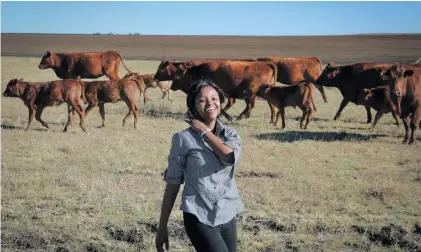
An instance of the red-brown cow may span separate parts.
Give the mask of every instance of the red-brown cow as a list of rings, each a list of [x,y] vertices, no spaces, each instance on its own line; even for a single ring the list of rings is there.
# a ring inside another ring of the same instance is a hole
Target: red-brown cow
[[[146,94],[146,89],[159,87],[162,93],[161,102],[165,97],[168,92],[168,100],[171,101],[171,89],[162,81],[158,81],[154,79],[154,74],[145,74],[141,75],[136,73],[127,73],[124,77],[124,78],[137,79],[137,80],[145,85],[145,92]],[[144,97],[144,103],[146,103],[147,99],[148,98]]]
[[[335,121],[339,118],[342,111],[349,102],[357,103],[357,97],[359,92],[365,88],[372,88],[384,85],[382,73],[392,65],[388,64],[368,63],[358,63],[340,66],[336,66],[332,63],[329,63],[323,71],[319,78],[317,79],[316,84],[329,87],[334,87],[338,88],[342,95],[343,99],[337,112],[334,118]],[[370,108],[369,106],[365,106],[367,113],[367,123],[371,123],[372,119]]]
[[[129,109],[129,111],[125,117],[124,117],[122,126],[124,127],[127,119],[133,112],[134,120],[134,127],[136,130],[136,126],[138,117],[138,108],[136,105],[136,93],[139,88],[140,93],[144,92],[144,88],[140,82],[136,80],[123,78],[119,80],[109,80],[97,81],[85,82],[85,93],[86,99],[88,106],[85,111],[85,116],[89,115],[88,114],[94,107],[99,106],[99,111],[102,118],[102,127],[105,127],[105,103],[115,103],[119,101],[124,101]]]
[[[365,88],[358,93],[356,104],[369,106],[377,111],[373,122],[371,127],[373,130],[378,121],[382,116],[384,114],[391,112],[393,117],[398,127],[400,125],[399,120],[391,105],[390,94],[388,86],[380,86],[378,87],[369,89]]]
[[[278,70],[277,79],[278,82],[288,85],[295,84],[302,82],[310,82],[314,84],[318,78],[321,74],[323,69],[321,60],[317,57],[299,58],[272,56],[268,57],[261,57],[256,59],[259,61],[267,61],[272,62],[276,65]],[[324,102],[327,102],[327,97],[324,90],[323,86],[319,85],[315,85],[320,92],[323,98]]]
[[[120,79],[118,74],[120,62],[121,62],[126,70],[131,73],[124,63],[120,54],[116,51],[94,52],[72,53],[56,53],[49,51],[47,51],[42,58],[38,67],[41,69],[53,69],[59,79],[77,79],[78,77],[85,78],[98,78],[105,75],[110,79]]]
[[[206,59],[204,60],[192,60],[184,62],[166,61],[163,60],[158,67],[155,77],[156,80],[164,81],[167,80],[175,80],[176,73],[185,72],[192,67],[198,66],[202,64],[209,63],[221,64],[228,61],[231,62],[236,62],[257,63],[258,61],[251,59],[235,59],[231,60],[225,59]],[[228,102],[222,111],[223,115],[229,120],[232,120],[232,117],[226,113],[236,102],[236,97],[231,97],[228,93]],[[273,72],[273,83],[276,83],[277,73],[277,68],[275,64],[271,62],[265,62]],[[236,73],[239,76],[232,76],[234,73],[232,70],[229,74],[233,80],[241,81],[244,73]],[[256,96],[251,98],[250,104],[254,109]],[[273,123],[275,114],[271,113],[271,119],[270,123]],[[249,68],[246,70],[246,74],[250,74],[250,72],[254,72]],[[245,118],[249,118],[251,109],[245,116]],[[269,104],[272,113],[273,112],[272,106]],[[179,89],[174,89],[171,87],[172,90],[177,90]],[[242,118],[242,116],[237,119],[238,120]],[[247,101],[246,99],[246,104],[248,104]],[[270,81],[266,83],[270,83]]]
[[[317,111],[313,98],[313,84],[310,82],[300,82],[302,83],[295,84],[288,86],[278,86],[268,85],[268,84],[260,86],[259,91],[255,94],[260,97],[269,101],[276,107],[279,109],[276,115],[276,119],[274,125],[275,127],[279,119],[279,115],[281,115],[282,123],[282,129],[286,128],[285,127],[285,107],[291,106],[295,108],[297,106],[301,109],[303,113],[300,122],[300,129],[306,129],[309,123],[314,112]],[[306,118],[306,122],[303,128],[303,123]]]
[[[400,64],[395,64],[385,72],[384,77],[389,86],[391,95],[392,105],[396,110],[397,114],[402,118],[405,129],[405,134],[403,143],[407,143],[409,138],[409,145],[414,142],[414,134],[421,121],[421,68],[413,66]],[[411,129],[411,135],[409,136],[409,126]],[[411,116],[411,119],[409,123],[409,116]]]
[[[86,102],[83,82],[79,80],[61,80],[46,82],[24,82],[22,77],[21,79],[14,79],[10,80],[3,94],[6,97],[16,97],[21,99],[28,108],[29,112],[29,118],[27,126],[25,130],[28,130],[30,125],[34,118],[41,123],[44,127],[49,128],[48,124],[41,119],[42,111],[48,106],[57,106],[67,102],[68,108],[68,121],[63,131],[66,132],[72,121],[72,113],[73,115],[75,110],[80,116],[80,126],[85,133],[86,131],[84,120],[85,114],[80,102],[81,97]]]
[[[174,79],[171,87],[172,91],[181,90],[187,94],[188,91],[192,83],[198,79],[203,77],[207,77],[213,80],[225,93],[230,98],[234,98],[244,99],[246,103],[246,107],[242,113],[238,116],[237,120],[242,119],[244,115],[247,119],[249,117],[252,109],[254,108],[256,99],[257,98],[255,94],[261,85],[269,82],[273,79],[273,85],[275,85],[276,77],[276,66],[271,62],[272,68],[265,62],[227,61],[213,61],[205,63],[186,69],[182,66],[180,66],[174,75]],[[229,102],[226,107],[221,112],[228,120],[232,120],[231,116],[227,114],[226,110],[229,109]],[[274,106],[268,101],[269,106],[271,110],[271,123],[274,119]]]

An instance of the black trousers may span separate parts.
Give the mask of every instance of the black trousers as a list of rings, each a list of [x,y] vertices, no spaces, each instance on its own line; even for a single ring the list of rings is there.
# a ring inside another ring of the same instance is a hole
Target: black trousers
[[[188,236],[192,244],[197,252],[235,252],[237,248],[238,244],[237,238],[236,223],[235,217],[227,223],[214,227],[209,226],[200,222],[195,215],[189,213],[183,212],[184,225]]]

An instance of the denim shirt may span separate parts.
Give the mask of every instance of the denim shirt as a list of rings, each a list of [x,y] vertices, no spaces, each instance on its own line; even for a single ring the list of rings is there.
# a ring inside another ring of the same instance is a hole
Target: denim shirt
[[[199,133],[190,128],[184,130],[173,135],[171,149],[168,158],[168,166],[164,174],[164,180],[169,184],[185,184],[182,196],[182,202],[180,210],[193,214],[203,223],[210,226],[216,226],[227,223],[238,214],[243,211],[243,207],[234,177],[234,167],[239,161],[241,150],[240,136],[234,129],[225,125],[217,118],[215,129],[215,135],[224,142],[224,144],[233,149],[234,155],[234,162],[232,163],[221,160],[213,151],[209,144],[201,137]]]

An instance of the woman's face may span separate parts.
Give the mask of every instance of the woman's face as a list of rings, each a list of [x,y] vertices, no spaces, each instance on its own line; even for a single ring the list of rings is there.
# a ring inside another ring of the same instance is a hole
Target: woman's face
[[[216,119],[220,112],[220,108],[221,106],[219,96],[217,92],[213,87],[209,86],[204,86],[199,92],[196,97],[195,102],[196,111],[197,111],[199,116],[205,120],[205,122],[208,122],[213,120]]]

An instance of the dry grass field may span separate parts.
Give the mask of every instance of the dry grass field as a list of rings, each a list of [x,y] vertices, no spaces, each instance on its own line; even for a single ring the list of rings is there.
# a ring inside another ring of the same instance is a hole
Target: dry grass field
[[[421,251],[421,131],[417,132],[416,143],[411,146],[401,144],[404,131],[403,126],[396,127],[390,114],[384,115],[374,130],[370,130],[363,107],[350,104],[345,108],[340,119],[332,120],[342,98],[338,90],[327,88],[328,103],[324,103],[319,92],[315,92],[314,97],[318,109],[307,130],[300,130],[298,119],[302,111],[286,108],[286,129],[269,125],[269,110],[266,102],[259,100],[249,119],[241,121],[225,122],[234,127],[242,137],[243,152],[236,173],[236,179],[246,211],[238,219],[239,252],[264,251]],[[166,100],[160,101],[161,91],[148,89],[148,96],[154,100],[145,105],[139,100],[141,110],[137,130],[133,129],[133,117],[123,129],[121,122],[128,110],[123,102],[106,105],[106,127],[102,129],[98,107],[86,117],[87,133],[82,133],[77,118],[67,133],[62,133],[67,117],[67,105],[45,108],[43,118],[52,128],[47,130],[35,120],[28,131],[23,130],[27,123],[28,111],[20,99],[1,97],[1,251],[154,251],[154,240],[165,183],[161,174],[166,168],[172,134],[187,127],[183,119],[186,95],[181,92],[173,92],[173,103]],[[45,81],[57,79],[52,70],[38,70],[39,57],[13,57],[4,55],[13,51],[13,44],[2,34],[1,93],[10,79],[23,77],[26,81]],[[402,36],[400,42],[372,53],[363,48],[374,48],[373,43],[368,43],[352,56],[354,51],[344,49],[343,55],[326,56],[301,48],[301,55],[315,55],[330,61],[337,57],[339,63],[362,58],[365,52],[371,56],[363,59],[374,61],[378,58],[413,62],[421,56],[415,54],[413,48],[421,48],[421,35],[409,42]],[[184,230],[180,211],[181,189],[169,221],[170,251],[193,251]],[[55,51],[66,50],[61,43],[55,48],[53,41],[34,35],[34,40],[16,41],[15,48],[26,48],[29,53],[42,53],[47,48],[31,41],[45,41],[45,46]],[[141,73],[154,73],[160,61],[127,60],[126,54],[122,53],[128,68]],[[279,53],[262,50],[252,53],[245,49],[228,55],[249,57]],[[126,48],[121,45],[99,44],[98,50],[109,49],[136,51],[136,44]],[[228,113],[236,117],[244,108],[245,103],[239,100]],[[196,46],[186,57],[194,56],[195,50],[203,52],[196,57],[208,57],[208,48]],[[69,51],[82,50],[82,45],[69,42]],[[216,58],[224,47],[222,43],[213,47]],[[95,44],[86,41],[86,51],[94,50]],[[150,45],[157,58],[161,57],[155,44]],[[167,52],[178,57],[183,51]],[[382,45],[394,44],[385,38]],[[120,65],[120,77],[126,73]],[[364,37],[356,44],[365,45]],[[145,53],[145,44],[139,50]]]

